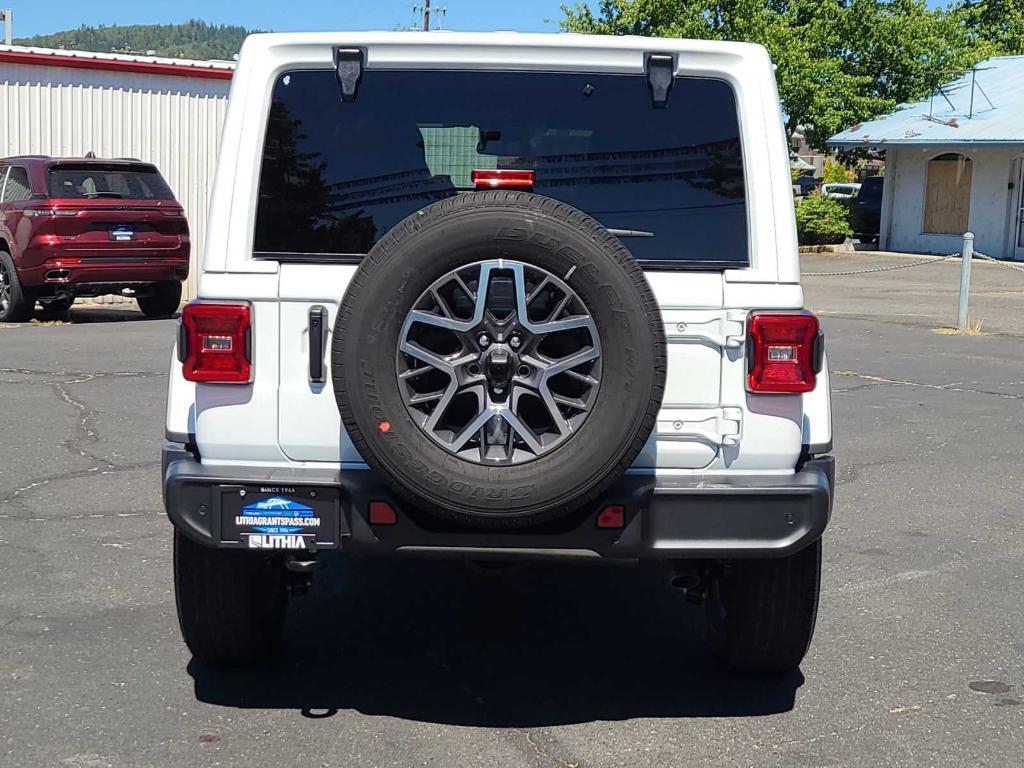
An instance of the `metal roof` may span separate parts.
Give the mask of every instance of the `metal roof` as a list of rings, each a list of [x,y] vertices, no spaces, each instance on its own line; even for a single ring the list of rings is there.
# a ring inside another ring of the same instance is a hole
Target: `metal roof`
[[[17,46],[0,45],[0,64],[14,64],[59,67],[78,69],[94,69],[170,76],[227,79],[232,77],[235,66],[233,61],[208,61],[115,53],[105,53]]]
[[[881,150],[887,146],[925,146],[969,143],[975,145],[1024,145],[1024,56],[993,57],[978,64],[975,69],[936,90],[930,99],[899,107],[892,114],[856,125],[831,137],[826,144],[835,148],[869,147]]]

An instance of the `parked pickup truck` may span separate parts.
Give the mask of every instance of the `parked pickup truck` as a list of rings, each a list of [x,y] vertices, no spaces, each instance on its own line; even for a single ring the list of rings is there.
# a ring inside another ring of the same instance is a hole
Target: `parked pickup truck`
[[[819,320],[804,307],[783,123],[771,63],[761,46],[630,36],[400,33],[255,34],[244,45],[232,86],[197,299],[185,307],[170,373],[163,475],[166,509],[174,528],[174,576],[182,634],[196,659],[214,665],[278,660],[289,592],[307,587],[324,553],[339,550],[387,557],[427,553],[506,562],[539,557],[664,561],[671,582],[704,606],[711,648],[728,666],[755,672],[788,672],[800,664],[812,637],[819,596],[821,537],[831,514],[834,479],[828,372]]]

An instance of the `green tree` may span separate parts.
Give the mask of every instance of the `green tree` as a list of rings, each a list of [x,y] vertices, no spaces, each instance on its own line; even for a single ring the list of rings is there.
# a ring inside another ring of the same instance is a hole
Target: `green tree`
[[[191,20],[182,24],[81,27],[77,29],[14,40],[15,44],[51,48],[100,52],[120,52],[138,54],[155,51],[155,55],[195,59],[231,59],[239,50],[243,41],[250,31],[241,26],[214,25],[198,20]]]
[[[960,0],[958,10],[962,15],[969,29],[981,40],[997,47],[1002,53],[1010,55],[1024,55],[1024,0]]]
[[[958,7],[947,10],[930,9],[924,0],[601,0],[596,14],[585,4],[562,6],[564,30],[605,34],[632,34],[757,42],[765,46],[776,65],[779,91],[790,133],[803,124],[809,143],[820,148],[830,135],[850,125],[892,109],[897,103],[925,96],[938,83],[947,81],[978,61],[1000,50],[987,34],[978,9]],[[1024,0],[980,0],[987,3],[1020,3]]]

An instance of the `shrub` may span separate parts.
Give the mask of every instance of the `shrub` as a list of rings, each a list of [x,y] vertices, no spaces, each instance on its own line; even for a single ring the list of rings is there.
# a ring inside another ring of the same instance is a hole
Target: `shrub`
[[[852,175],[845,165],[838,161],[833,159],[826,159],[823,168],[823,183],[844,183],[852,181]]]
[[[816,193],[803,199],[796,208],[796,219],[799,243],[809,245],[842,243],[845,239],[853,234],[849,222],[849,208],[839,201]]]

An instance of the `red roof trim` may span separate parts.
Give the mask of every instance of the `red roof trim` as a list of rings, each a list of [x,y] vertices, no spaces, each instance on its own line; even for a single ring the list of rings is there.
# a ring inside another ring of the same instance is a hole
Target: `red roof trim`
[[[233,69],[200,67],[178,64],[95,58],[85,58],[52,54],[6,51],[0,51],[0,63],[56,67],[77,69],[113,71],[143,74],[223,80],[230,80],[233,75]]]

